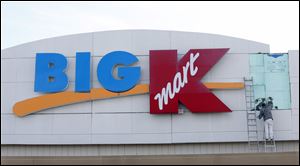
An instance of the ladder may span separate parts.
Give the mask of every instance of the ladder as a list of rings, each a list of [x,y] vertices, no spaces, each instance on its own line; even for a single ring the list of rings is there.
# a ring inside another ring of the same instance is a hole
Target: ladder
[[[253,78],[248,78],[244,77],[245,93],[246,106],[247,122],[248,143],[248,147],[250,152],[258,152],[259,150],[259,143],[257,126],[257,122],[255,106],[254,92],[253,85]]]
[[[268,140],[264,139],[264,144],[265,152],[268,152],[268,149],[271,149],[271,152],[276,152],[277,151],[276,148],[276,144],[274,139],[272,140]]]

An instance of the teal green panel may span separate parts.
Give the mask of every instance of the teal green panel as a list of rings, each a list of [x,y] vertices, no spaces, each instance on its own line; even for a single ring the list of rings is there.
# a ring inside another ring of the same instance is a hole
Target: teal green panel
[[[274,98],[274,104],[280,108],[278,109],[290,109],[291,105],[290,92],[290,85],[288,69],[288,54],[251,54],[250,57],[250,74],[253,78],[254,90],[254,98],[268,97],[270,96]]]
[[[283,90],[288,91],[290,90],[289,75],[288,73],[265,73],[265,79],[266,91]]]
[[[274,106],[278,106],[278,109],[290,109],[291,107],[290,92],[288,91],[267,91],[266,94],[267,97],[271,96],[274,100],[273,99]]]
[[[263,73],[256,72],[254,73],[250,73],[250,76],[254,77],[253,78],[253,84],[256,85],[264,85],[265,83],[265,74]]]
[[[254,92],[254,99],[261,98],[265,98],[266,96],[265,92],[265,88],[264,85],[255,85],[253,86]]]
[[[271,56],[267,55],[264,56],[264,60],[265,72],[273,72],[271,73],[278,72],[283,72],[288,73],[288,55],[286,54],[282,54],[284,55],[275,58]]]
[[[263,73],[264,71],[264,66],[250,66],[250,73]]]
[[[264,64],[264,54],[251,54],[250,57],[250,65],[253,66],[263,66]]]

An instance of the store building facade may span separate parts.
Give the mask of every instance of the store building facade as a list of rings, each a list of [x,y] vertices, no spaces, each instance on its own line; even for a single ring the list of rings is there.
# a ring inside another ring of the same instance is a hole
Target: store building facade
[[[102,58],[114,51],[124,51],[130,53],[139,60],[131,66],[140,66],[140,77],[136,85],[151,85],[150,77],[154,77],[151,67],[149,55],[151,50],[176,50],[178,61],[192,49],[229,49],[225,54],[219,59],[201,79],[201,83],[244,83],[244,77],[253,77],[255,98],[272,96],[278,109],[273,111],[274,121],[274,135],[279,152],[299,151],[299,50],[293,50],[278,54],[271,54],[269,45],[248,40],[213,34],[186,32],[147,30],[122,30],[87,33],[58,37],[36,41],[1,50],[1,156],[89,156],[156,155],[193,154],[244,153],[249,152],[247,146],[247,128],[245,90],[243,87],[223,88],[208,88],[216,97],[229,108],[230,112],[208,112],[192,113],[183,103],[178,106],[179,112],[171,114],[150,114],[151,103],[148,91],[135,95],[115,96],[111,98],[100,99],[57,106],[53,107],[21,117],[16,115],[13,111],[15,103],[46,94],[35,91],[36,67],[36,59],[37,53],[56,53],[64,55],[67,61],[66,74],[68,78],[68,85],[65,91],[75,91],[76,81],[76,52],[90,52],[90,88],[105,88],[99,81],[97,73],[97,67]],[[261,119],[258,123],[259,138],[263,139],[263,123]],[[163,66],[161,71],[167,70],[168,66]],[[116,75],[116,71],[111,74]]]

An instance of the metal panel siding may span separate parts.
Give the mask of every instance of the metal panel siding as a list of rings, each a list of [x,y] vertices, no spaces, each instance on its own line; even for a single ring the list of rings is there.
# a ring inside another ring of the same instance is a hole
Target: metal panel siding
[[[290,50],[288,51],[289,61],[289,68],[290,76],[293,77],[299,77],[299,50]]]
[[[107,31],[105,32],[97,32],[93,33],[93,41],[94,55],[101,56],[102,56],[108,53],[109,52],[119,50],[125,50],[129,52],[132,52],[132,35],[131,31]]]
[[[293,136],[294,138],[299,140],[299,50],[291,50],[288,52],[289,56],[289,71],[291,87],[291,101],[292,113],[291,111],[292,120]],[[299,146],[298,144],[298,148],[299,150]]]
[[[108,156],[149,155],[172,155],[177,154],[181,155],[192,154],[215,154],[238,153],[245,153],[249,152],[247,143],[214,143],[210,144],[198,143],[191,144],[171,144],[137,145],[41,145],[1,145],[1,155],[4,156]],[[299,142],[295,141],[283,142],[280,141],[276,143],[277,145],[277,152],[299,152]],[[261,150],[263,150],[263,146],[261,146]]]
[[[166,31],[148,31],[138,30],[133,33],[132,34],[132,45],[133,53],[137,55],[149,55],[149,50],[166,50],[171,49],[171,45],[170,43],[171,37],[170,39],[171,33],[172,32]]]
[[[75,69],[75,58],[76,52],[85,51],[91,51],[91,77],[92,87],[97,88],[103,87],[98,81],[96,72],[98,63],[102,56],[112,51],[121,50],[127,51],[137,56],[140,61],[136,65],[141,65],[142,71],[142,76],[139,83],[149,83],[149,49],[178,49],[178,53],[182,55],[192,48],[203,48],[230,47],[230,50],[202,80],[208,82],[241,82],[244,76],[249,75],[249,62],[248,53],[259,52],[269,52],[269,45],[225,36],[199,33],[176,32],[170,31],[124,30],[126,31],[111,31],[80,34],[42,40],[21,45],[7,49],[1,51],[1,144],[70,144],[70,146],[28,146],[24,149],[20,146],[3,146],[6,150],[0,152],[19,155],[26,153],[28,155],[101,155],[172,154],[182,154],[232,152],[239,148],[232,148],[233,144],[217,144],[213,145],[208,144],[172,145],[147,145],[151,143],[178,143],[234,141],[246,141],[246,128],[242,124],[246,124],[244,111],[244,90],[222,90],[213,92],[232,109],[233,113],[223,114],[193,114],[186,112],[181,115],[153,116],[149,114],[149,94],[128,97],[87,102],[55,108],[43,111],[22,119],[12,115],[11,108],[15,102],[39,95],[33,91],[35,53],[40,52],[56,52],[65,55],[68,59],[68,67],[67,72],[70,82],[67,90],[74,91]],[[299,118],[291,118],[299,109],[294,110],[275,111],[274,115],[277,120],[275,135],[280,133],[282,140],[298,139],[299,129],[295,125],[299,124]],[[290,52],[290,67],[294,69],[297,64],[294,59],[300,58],[297,52]],[[297,90],[297,72],[292,70],[291,75],[292,88]],[[106,144],[108,143],[117,145],[82,145],[74,146],[71,144]],[[295,103],[293,108],[300,107]],[[296,98],[300,94],[293,93]],[[120,144],[133,144],[131,145],[118,145]],[[146,145],[134,145],[138,143]]]

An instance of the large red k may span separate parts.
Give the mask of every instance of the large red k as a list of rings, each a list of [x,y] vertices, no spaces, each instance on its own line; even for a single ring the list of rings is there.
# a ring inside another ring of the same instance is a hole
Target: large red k
[[[226,48],[227,49],[191,49],[183,56],[179,62],[177,60],[177,50],[151,50],[150,53],[150,113],[155,114],[178,113],[178,103],[179,101],[189,109],[192,113],[207,112],[232,112],[229,108],[211,92],[200,81],[204,76],[225,54],[230,49]]]

